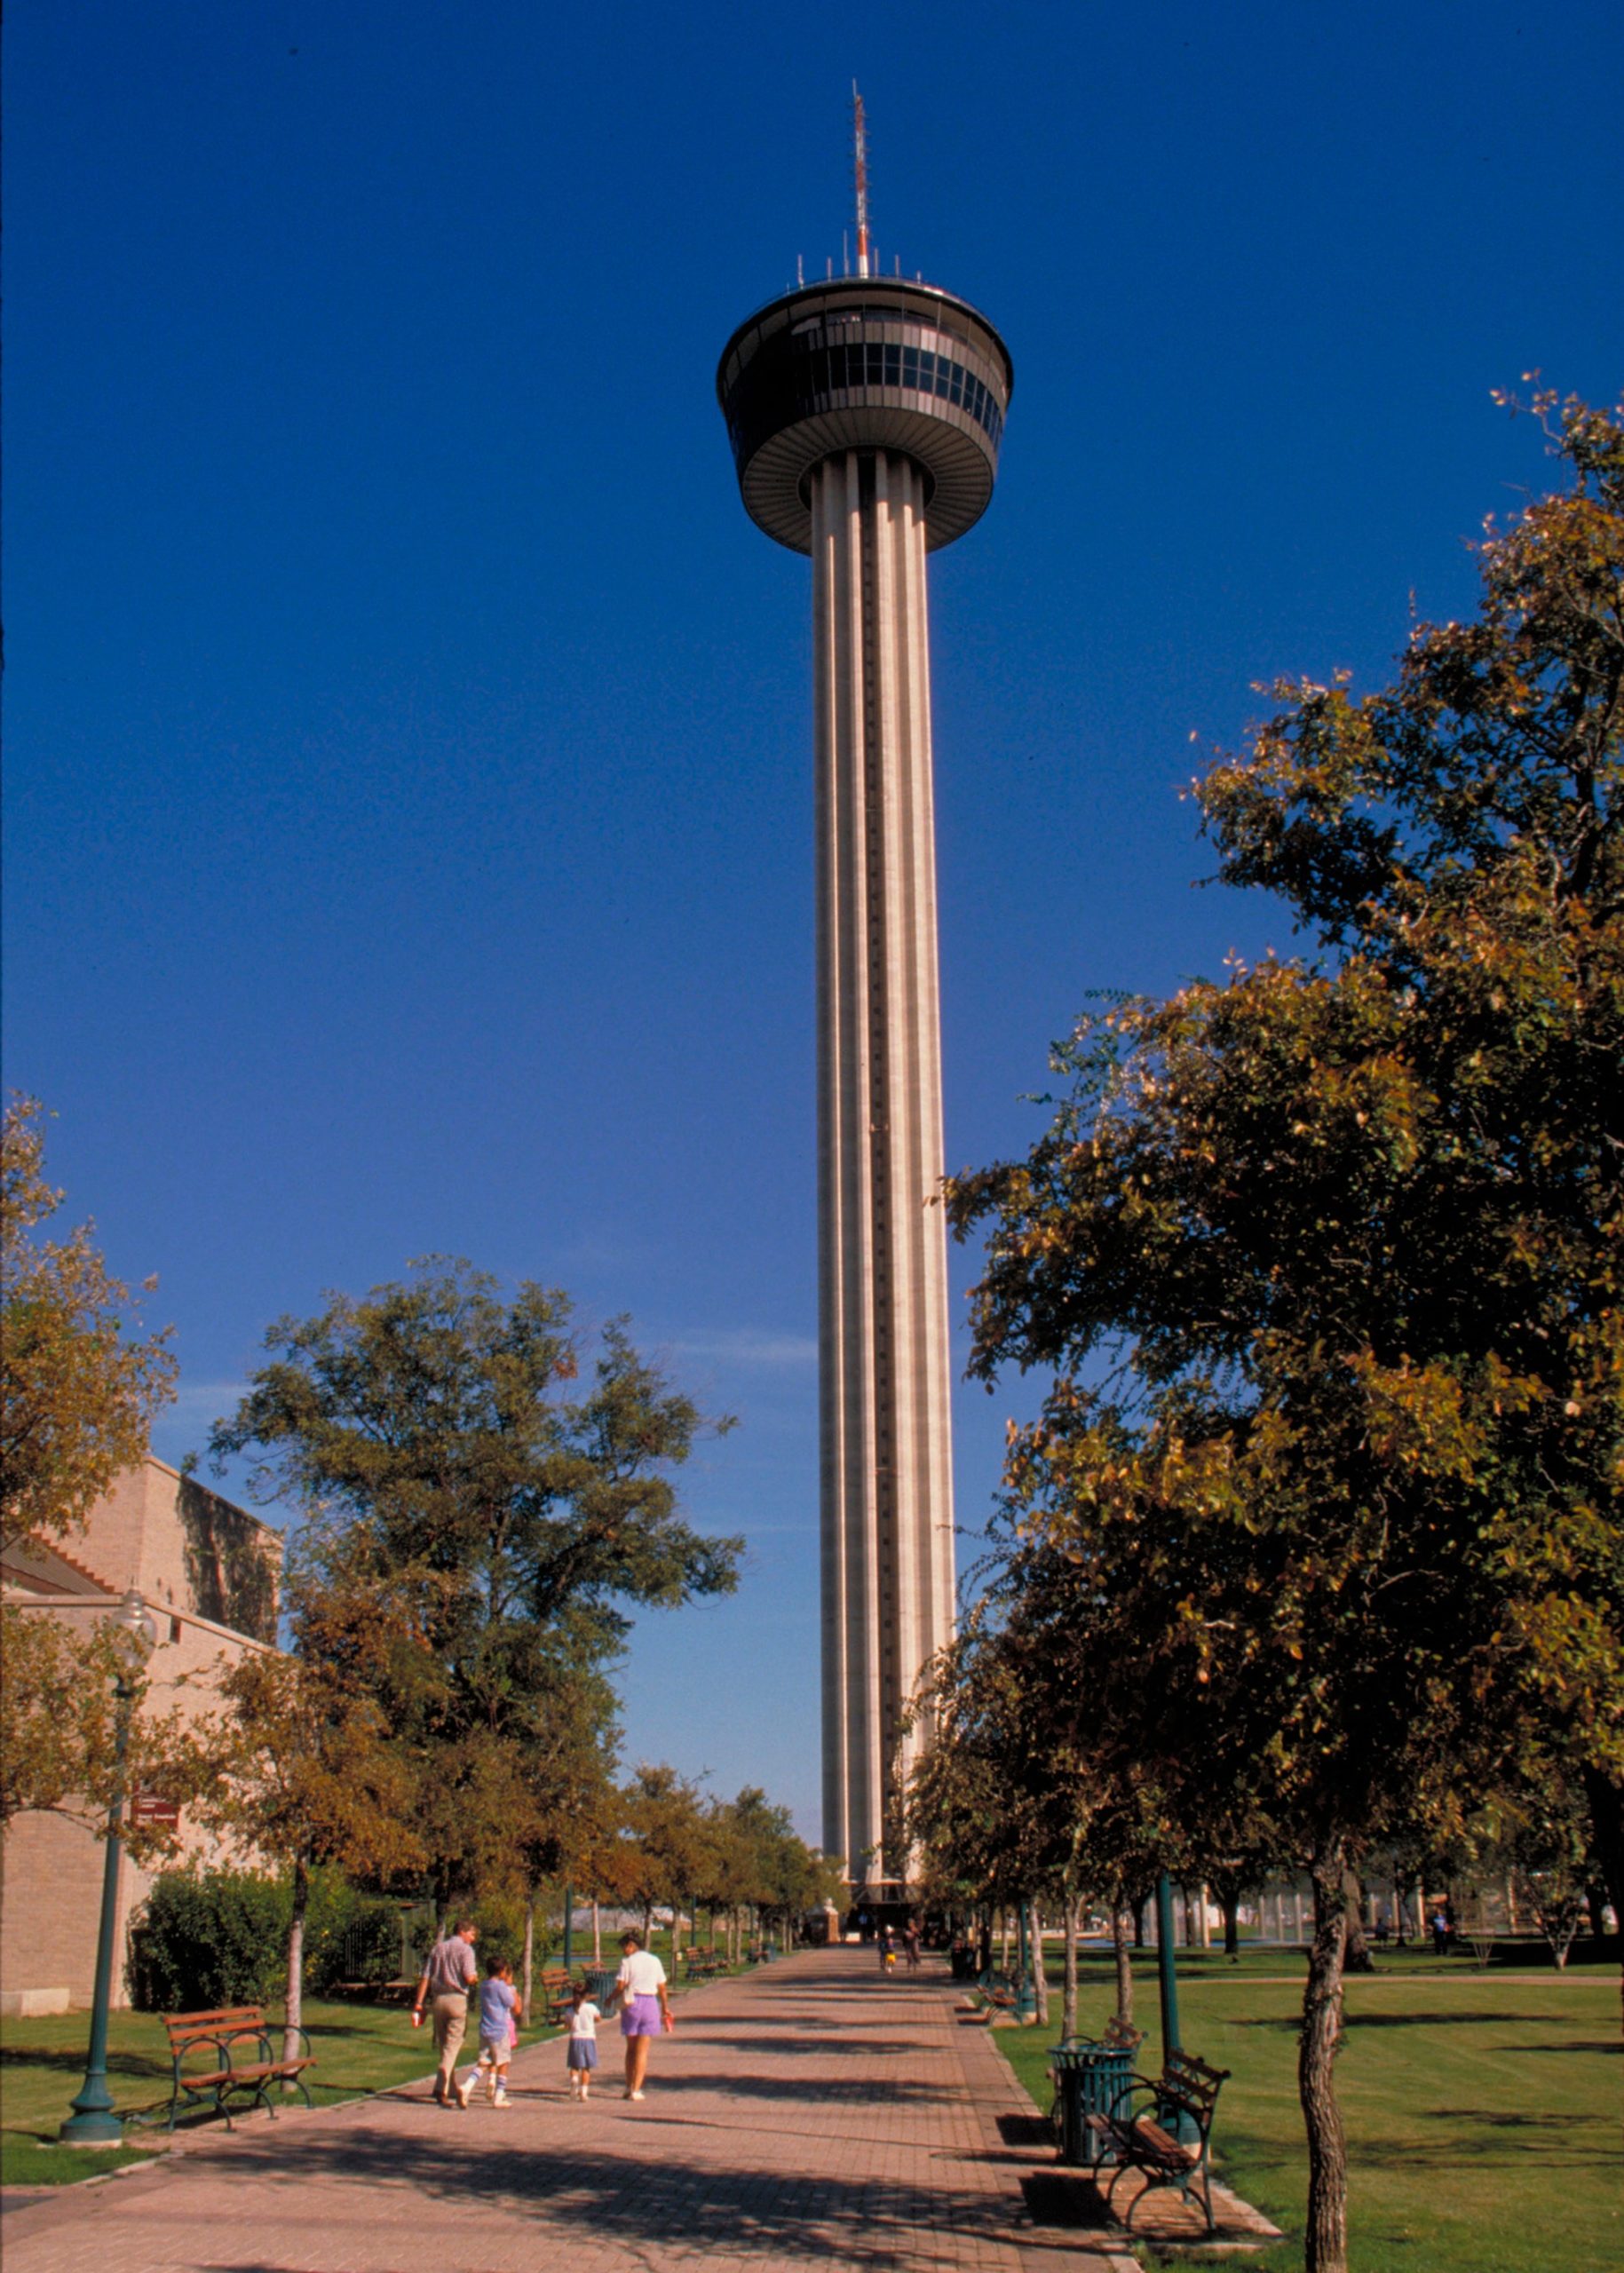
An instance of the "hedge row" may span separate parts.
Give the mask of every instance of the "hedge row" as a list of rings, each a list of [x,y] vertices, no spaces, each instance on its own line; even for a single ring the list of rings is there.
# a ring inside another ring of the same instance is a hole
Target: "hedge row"
[[[145,2011],[199,2010],[234,2004],[278,2002],[285,1988],[287,1942],[291,1916],[291,1878],[218,1868],[160,1875],[132,1925],[126,1979],[132,2005]],[[337,1873],[313,1872],[305,1934],[304,1984],[312,1994],[323,1994],[345,1979],[384,1981],[400,1970],[400,1912],[391,1902],[359,1894]]]

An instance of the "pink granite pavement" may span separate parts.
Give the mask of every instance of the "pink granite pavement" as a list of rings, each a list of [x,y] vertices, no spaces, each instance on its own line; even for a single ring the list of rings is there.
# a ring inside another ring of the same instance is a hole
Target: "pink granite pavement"
[[[655,2044],[646,2100],[628,2104],[614,2086],[619,2033],[606,2036],[602,2095],[582,2107],[566,2096],[561,2043],[542,2044],[517,2056],[511,2108],[440,2111],[423,2084],[330,2110],[293,2112],[193,2138],[162,2165],[6,2214],[5,2273],[631,2273],[693,2261],[723,2273],[778,2273],[778,2268],[974,2269],[974,2273],[1099,2273],[1130,2263],[1094,2237],[1032,2225],[1020,2182],[1053,2158],[986,2031],[965,2024],[939,1963],[915,1976],[882,1976],[870,1952],[810,1952],[682,1998],[676,2034]]]

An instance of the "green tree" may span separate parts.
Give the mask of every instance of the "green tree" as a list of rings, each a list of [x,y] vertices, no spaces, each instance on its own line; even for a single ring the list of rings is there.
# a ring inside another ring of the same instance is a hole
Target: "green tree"
[[[588,1359],[564,1294],[528,1283],[505,1302],[495,1280],[463,1263],[427,1259],[408,1279],[357,1299],[338,1294],[312,1319],[280,1319],[265,1337],[270,1355],[233,1416],[214,1427],[214,1456],[251,1455],[255,1494],[290,1496],[305,1516],[288,1586],[294,1646],[309,1663],[372,1699],[417,1764],[417,1818],[440,1904],[487,1876],[493,1840],[564,1838],[570,1799],[550,1830],[535,1817],[549,1789],[558,1727],[576,1728],[607,1692],[591,1687],[623,1643],[630,1605],[669,1606],[733,1588],[739,1542],[700,1535],[681,1517],[670,1473],[687,1458],[703,1424],[695,1407],[635,1351],[622,1325],[612,1322]]]
[[[326,1671],[292,1656],[268,1652],[247,1654],[225,1672],[219,1683],[226,1711],[215,1728],[216,1767],[201,1815],[213,1828],[239,1837],[252,1852],[290,1871],[291,1898],[286,1946],[285,2058],[297,2056],[306,1926],[313,1869],[328,1864],[350,1873],[378,1880],[422,1864],[425,1856],[413,1820],[418,1785],[376,1702]]]
[[[36,1237],[64,1198],[45,1182],[40,1104],[20,1097],[7,1107],[0,1130],[0,1543],[10,1548],[25,1537],[56,1538],[81,1527],[85,1512],[119,1471],[145,1455],[153,1413],[172,1397],[175,1366],[165,1332],[144,1339],[131,1338],[136,1310],[131,1290],[108,1274],[87,1222],[60,1243]]]
[[[1345,2154],[1333,2087],[1351,1866],[1392,1826],[1449,1828],[1517,1756],[1530,1723],[1586,1786],[1616,1900],[1624,1899],[1624,1528],[1618,1520],[1624,1469],[1624,857],[1619,833],[1624,718],[1624,428],[1614,416],[1540,399],[1569,482],[1482,545],[1483,607],[1475,622],[1417,628],[1393,686],[1356,700],[1345,682],[1287,684],[1246,756],[1217,763],[1196,788],[1225,881],[1277,893],[1317,943],[1313,960],[1276,960],[1086,1021],[1058,1058],[1072,1086],[1030,1158],[957,1180],[950,1202],[958,1231],[990,1228],[973,1362],[1060,1367],[1043,1416],[1013,1447],[1011,1495],[1082,1572],[1095,1615],[1093,1666],[1125,1669],[1110,1707],[1117,1743],[1156,1760],[1186,1826],[1218,1803],[1264,1817],[1311,1868],[1318,1905],[1299,2071],[1310,2152],[1309,2269],[1335,2273],[1345,2264]],[[1110,1362],[1122,1366],[1113,1397],[1094,1385]]]
[[[760,1787],[746,1786],[732,1801],[715,1807],[712,1818],[735,1848],[741,1864],[737,1882],[744,1891],[734,1898],[749,1902],[787,1936],[797,1914],[832,1897],[842,1882],[837,1873],[796,1835],[789,1809],[771,1802]]]
[[[715,1871],[710,1827],[699,1788],[668,1765],[643,1763],[637,1768],[622,1798],[629,1839],[636,1859],[631,1878],[631,1899],[642,1905],[647,1920],[656,1905],[668,1904],[672,1911],[672,1958],[675,1964],[680,1940],[681,1905],[706,1888]]]
[[[108,1273],[86,1223],[60,1243],[37,1236],[63,1200],[44,1177],[42,1108],[36,1100],[15,1097],[0,1123],[0,1548],[71,1535],[117,1472],[143,1457],[154,1410],[171,1396],[175,1366],[163,1334],[137,1339],[132,1292]],[[0,1608],[5,1680],[0,1692],[0,1831],[18,1813],[67,1813],[103,1833],[115,1780],[115,1684],[125,1669],[100,1623],[81,1624],[9,1603]],[[131,1686],[129,1781],[178,1799],[189,1793],[196,1764],[176,1714],[144,1714],[148,1683],[138,1675]],[[175,1841],[162,1826],[126,1824],[123,1837],[143,1860],[170,1851]]]
[[[141,1789],[181,1804],[192,1801],[210,1778],[209,1758],[178,1712],[147,1713],[150,1683],[145,1671],[131,1671],[101,1620],[79,1632],[49,1612],[8,1603],[0,1605],[0,1658],[5,1672],[0,1685],[0,1837],[15,1816],[28,1813],[59,1813],[104,1836],[115,1791]],[[177,1851],[178,1834],[166,1825],[125,1821],[120,1834],[138,1861],[147,1863]],[[129,1741],[121,1777],[116,1756],[117,1684],[122,1680],[129,1692]]]
[[[1188,1857],[1188,1844],[1173,1819],[1153,1762],[1132,1749],[1113,1750],[1103,1739],[1100,1684],[1118,1669],[1096,1663],[1091,1647],[1097,1606],[1077,1564],[1046,1537],[1005,1524],[995,1531],[984,1593],[935,1667],[918,1709],[929,1715],[933,1738],[910,1782],[908,1821],[919,1845],[925,1883],[941,1903],[1006,1905],[1042,1891],[1072,1920],[1085,1896],[1097,1896],[1117,1919],[1163,1867],[1176,1868]],[[1134,2019],[1129,1944],[1118,1925],[1117,2010],[1125,2024]],[[1068,1931],[1064,2028],[1076,2030],[1074,1928]]]

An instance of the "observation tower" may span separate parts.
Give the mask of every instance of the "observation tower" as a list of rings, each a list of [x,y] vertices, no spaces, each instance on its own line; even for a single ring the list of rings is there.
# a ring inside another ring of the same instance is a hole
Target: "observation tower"
[[[748,318],[724,348],[716,381],[746,510],[768,536],[812,558],[818,1012],[823,1843],[869,1902],[901,1898],[907,1864],[897,1831],[898,1786],[917,1738],[899,1751],[902,1715],[923,1667],[953,1633],[955,1587],[946,1231],[936,1197],[944,1166],[925,557],[970,529],[990,502],[1012,381],[1011,359],[995,330],[970,305],[938,287],[879,273],[867,228],[865,137],[858,100],[856,272],[796,288]]]

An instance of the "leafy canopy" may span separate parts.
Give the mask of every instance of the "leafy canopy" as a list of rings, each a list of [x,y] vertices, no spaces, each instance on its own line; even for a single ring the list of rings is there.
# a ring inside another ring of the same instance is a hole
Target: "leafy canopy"
[[[131,1339],[132,1291],[107,1272],[87,1222],[60,1243],[36,1236],[61,1204],[63,1194],[44,1180],[42,1108],[36,1099],[17,1097],[7,1106],[0,1131],[0,1539],[9,1547],[25,1536],[58,1537],[81,1527],[85,1512],[119,1471],[145,1455],[153,1413],[172,1396],[175,1366],[164,1333]]]

